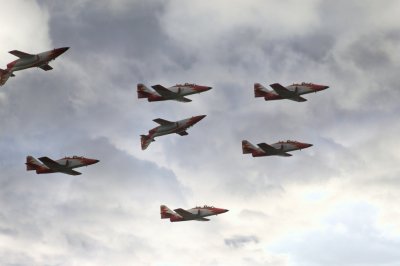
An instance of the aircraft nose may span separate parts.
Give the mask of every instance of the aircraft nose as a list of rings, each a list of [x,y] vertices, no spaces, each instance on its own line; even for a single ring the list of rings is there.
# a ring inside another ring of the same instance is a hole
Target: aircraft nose
[[[91,164],[94,164],[99,162],[100,160],[95,159],[91,159]]]
[[[196,116],[193,118],[194,122],[195,123],[199,122],[201,120],[205,117],[207,116],[205,115],[198,115],[200,116]]]
[[[311,147],[314,145],[312,144],[305,143],[304,145],[306,148]]]
[[[226,209],[222,209],[222,213],[228,212],[230,210]]]
[[[63,48],[59,48],[55,49],[57,56],[58,56],[62,54],[67,51],[70,47],[61,47]]]

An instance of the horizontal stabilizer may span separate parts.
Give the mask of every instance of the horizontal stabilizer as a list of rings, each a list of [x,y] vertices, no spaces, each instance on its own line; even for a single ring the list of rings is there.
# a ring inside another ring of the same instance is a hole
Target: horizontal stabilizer
[[[170,125],[174,123],[174,122],[169,121],[164,119],[158,118],[156,119],[153,120],[153,121],[161,125]]]
[[[38,67],[44,70],[44,71],[48,71],[53,69],[50,65],[46,64]]]
[[[35,56],[31,54],[29,54],[21,51],[15,50],[13,50],[9,52],[11,54],[16,56],[20,58],[25,58]]]

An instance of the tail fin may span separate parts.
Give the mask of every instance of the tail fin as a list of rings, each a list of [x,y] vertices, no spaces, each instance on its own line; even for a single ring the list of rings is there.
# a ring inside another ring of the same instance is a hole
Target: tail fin
[[[155,141],[154,138],[153,138],[149,135],[140,135],[141,139],[141,146],[142,150],[145,150],[151,143],[151,142]]]
[[[257,147],[256,147],[248,141],[246,140],[242,140],[242,150],[243,154],[247,154],[252,153],[257,150]]]
[[[147,98],[153,95],[154,93],[143,84],[142,83],[138,83],[140,84],[137,84],[137,88],[138,98]]]
[[[264,86],[259,83],[255,83],[254,86],[254,93],[255,97],[265,97],[265,93],[268,92],[268,88],[267,90]]]
[[[8,71],[9,70],[0,69],[0,86],[4,85],[6,83],[10,76],[12,77],[16,76],[13,73]]]
[[[161,205],[160,208],[161,219],[171,218],[172,217],[176,215],[175,212],[174,212],[171,210],[165,205]]]
[[[26,159],[26,163],[25,163],[27,166],[27,171],[34,170],[40,169],[39,168],[43,165],[40,162],[33,157],[31,156],[27,156]]]

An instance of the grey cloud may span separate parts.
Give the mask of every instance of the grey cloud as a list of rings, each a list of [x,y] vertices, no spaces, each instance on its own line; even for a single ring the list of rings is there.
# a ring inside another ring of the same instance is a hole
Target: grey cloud
[[[234,236],[230,238],[224,240],[225,244],[230,247],[235,248],[240,248],[246,245],[253,243],[257,244],[259,241],[257,237],[255,236],[249,235],[251,236],[243,236],[237,235],[239,236]]]

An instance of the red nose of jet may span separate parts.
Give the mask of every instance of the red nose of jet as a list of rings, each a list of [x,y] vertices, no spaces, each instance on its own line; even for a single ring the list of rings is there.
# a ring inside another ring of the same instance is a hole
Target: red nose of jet
[[[303,143],[301,145],[302,149],[311,147],[312,145],[313,147],[313,144]]]
[[[316,87],[318,91],[324,90],[329,88],[329,86],[323,85],[317,85]]]
[[[198,92],[204,92],[209,90],[213,88],[212,87],[204,86],[196,86],[194,89]]]
[[[99,162],[99,160],[95,159],[86,159],[86,163],[89,165],[94,164]]]
[[[205,115],[200,115],[198,116],[192,117],[192,119],[191,119],[193,124],[197,123],[198,122],[204,118],[205,117],[207,116]]]
[[[57,57],[65,52],[70,48],[68,47],[61,47],[63,48],[58,48],[54,49],[54,53],[56,57]]]
[[[228,209],[216,208],[215,209],[215,213],[220,214],[230,211]]]

